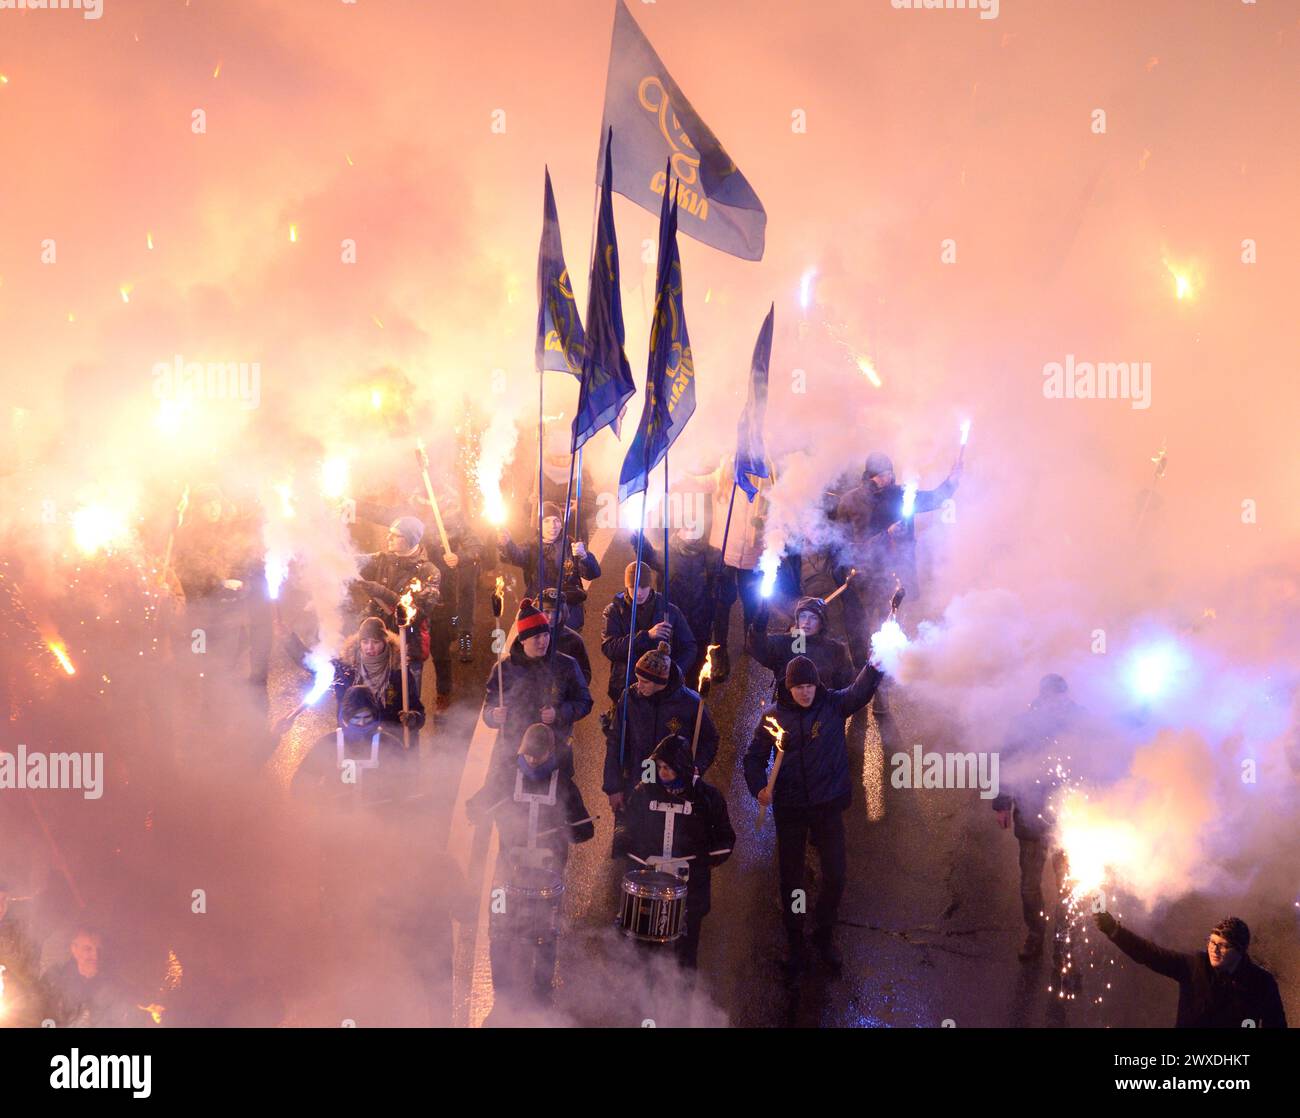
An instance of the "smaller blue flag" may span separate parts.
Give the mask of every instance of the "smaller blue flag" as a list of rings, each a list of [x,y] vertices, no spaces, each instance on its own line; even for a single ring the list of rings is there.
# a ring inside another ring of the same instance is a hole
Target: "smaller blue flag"
[[[775,308],[773,303],[761,327],[753,353],[747,402],[738,423],[737,448],[735,460],[735,482],[746,494],[751,503],[759,491],[754,479],[767,479],[770,475],[766,462],[763,433],[768,390],[769,372]]]
[[[635,386],[624,350],[625,334],[621,303],[618,253],[612,206],[612,156],[613,136],[611,128],[604,145],[605,174],[601,192],[595,251],[593,257],[586,322],[587,328],[577,413],[573,423],[573,445],[575,451],[605,426],[616,423],[625,404],[635,393]]]
[[[619,502],[646,489],[649,473],[659,464],[694,413],[696,402],[695,375],[692,352],[684,314],[681,266],[676,237],[678,202],[669,203],[670,192],[666,191],[662,201],[654,314],[652,321],[645,404],[639,427],[626,456],[620,476]]]
[[[585,345],[584,333],[564,258],[559,221],[548,167],[545,174],[544,218],[538,258],[538,298],[539,302],[536,347],[536,366],[539,371],[567,372],[580,379]]]

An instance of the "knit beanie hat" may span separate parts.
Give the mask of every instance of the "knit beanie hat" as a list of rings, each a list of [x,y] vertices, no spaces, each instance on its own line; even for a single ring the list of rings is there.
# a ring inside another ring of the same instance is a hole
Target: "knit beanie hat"
[[[819,675],[815,663],[806,656],[796,656],[787,665],[785,675],[785,684],[787,689],[802,685],[819,685]]]
[[[665,642],[659,642],[657,648],[643,654],[637,661],[635,667],[636,674],[652,682],[661,683],[667,683],[671,668],[670,645]]]
[[[379,617],[371,616],[362,621],[358,631],[358,640],[364,640],[368,639],[387,640],[387,630],[385,624]]]
[[[526,598],[521,601],[516,620],[516,630],[521,641],[550,628],[546,617],[535,605],[532,599]]]
[[[412,549],[419,545],[423,537],[425,529],[424,524],[417,518],[413,516],[403,516],[394,521],[390,527],[389,531],[398,535],[402,538],[408,550]]]

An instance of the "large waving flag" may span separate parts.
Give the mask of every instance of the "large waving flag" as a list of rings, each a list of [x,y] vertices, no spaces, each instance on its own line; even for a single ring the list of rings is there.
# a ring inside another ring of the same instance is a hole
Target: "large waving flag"
[[[695,410],[696,399],[693,357],[684,315],[681,267],[676,238],[679,204],[665,193],[661,210],[655,305],[652,319],[645,405],[638,430],[628,450],[620,475],[619,502],[646,489],[649,474],[665,456]]]
[[[669,180],[662,167],[668,159],[677,183],[681,230],[700,241],[743,259],[761,260],[764,249],[766,216],[762,203],[715,136],[688,101],[621,0],[617,3],[607,82],[602,135],[612,126],[620,137],[620,159],[612,188],[654,214]],[[604,182],[598,160],[597,183]]]
[[[751,503],[759,490],[753,478],[764,479],[770,476],[765,457],[763,430],[768,391],[769,372],[774,319],[774,303],[760,328],[753,353],[747,402],[738,424],[737,447],[735,462],[735,482],[746,494]]]
[[[538,296],[539,302],[536,347],[536,365],[539,371],[569,372],[576,377],[581,376],[584,347],[584,335],[564,257],[556,206],[548,167],[545,173],[544,218],[538,260]]]
[[[605,171],[600,203],[595,251],[593,256],[587,315],[586,345],[583,357],[578,410],[573,423],[573,446],[575,451],[607,424],[616,424],[624,405],[635,393],[635,386],[624,350],[625,334],[621,303],[619,264],[610,185],[612,178],[611,160],[612,134],[607,134],[603,146]]]

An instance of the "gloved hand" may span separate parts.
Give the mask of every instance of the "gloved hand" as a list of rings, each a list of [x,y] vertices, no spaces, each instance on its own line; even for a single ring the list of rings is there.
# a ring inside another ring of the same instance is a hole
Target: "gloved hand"
[[[1107,912],[1103,911],[1094,914],[1094,920],[1099,930],[1109,938],[1113,937],[1119,925],[1113,916]]]

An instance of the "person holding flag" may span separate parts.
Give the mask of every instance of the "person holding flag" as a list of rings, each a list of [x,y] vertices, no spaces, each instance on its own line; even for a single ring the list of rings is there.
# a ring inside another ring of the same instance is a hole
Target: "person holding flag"
[[[775,472],[765,453],[763,433],[774,322],[774,303],[760,328],[753,352],[747,401],[737,426],[737,450],[730,469],[722,476],[731,480],[725,518],[716,518],[722,525],[720,547],[723,563],[713,635],[717,648],[715,655],[714,682],[724,682],[730,671],[728,638],[731,609],[738,596],[742,599],[746,632],[754,625],[759,614],[761,573],[757,568],[764,549],[764,529],[769,501],[765,493],[773,486]],[[743,490],[751,506],[732,532],[737,490]],[[719,499],[727,492],[724,479],[715,497]]]

